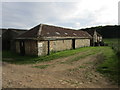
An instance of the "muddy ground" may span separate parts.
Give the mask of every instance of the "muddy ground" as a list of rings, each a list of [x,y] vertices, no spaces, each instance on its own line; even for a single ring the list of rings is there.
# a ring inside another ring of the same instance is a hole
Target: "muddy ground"
[[[100,53],[93,55],[88,56],[77,61],[70,62],[70,59],[79,55],[79,56],[84,54],[85,53],[80,53],[75,55],[67,57],[54,60],[35,64],[21,65],[11,64],[4,62],[3,63],[2,70],[3,68],[2,77],[2,82],[3,88],[113,88],[118,87],[112,81],[95,70],[98,63],[102,60],[102,56]],[[47,67],[45,68],[36,68],[33,66],[39,66],[42,65],[47,65]]]

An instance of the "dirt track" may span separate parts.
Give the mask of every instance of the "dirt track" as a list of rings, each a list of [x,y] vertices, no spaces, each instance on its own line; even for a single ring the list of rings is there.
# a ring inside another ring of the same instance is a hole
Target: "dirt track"
[[[62,58],[54,60],[47,62],[43,62],[38,64],[20,65],[11,64],[5,63],[3,65],[3,71],[2,75],[3,81],[3,87],[6,88],[113,88],[117,87],[117,85],[113,85],[111,80],[110,82],[108,79],[101,74],[97,72],[96,71],[96,65],[99,61],[101,57],[101,55],[100,54],[92,55],[74,62],[70,63],[65,63],[68,61],[72,58],[78,56],[78,55],[82,55],[85,53],[80,53],[78,54],[64,58]],[[37,68],[33,68],[33,66],[38,66],[40,65],[49,65],[48,67],[43,69]]]

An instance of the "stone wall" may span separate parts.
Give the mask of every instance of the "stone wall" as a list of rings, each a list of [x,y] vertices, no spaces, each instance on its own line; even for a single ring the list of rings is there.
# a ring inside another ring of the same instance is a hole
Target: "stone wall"
[[[19,41],[16,41],[16,53],[20,53],[20,46]]]
[[[68,40],[59,40],[49,41],[49,49],[48,46],[48,41],[40,41],[28,40],[24,41],[25,49],[25,54],[28,55],[32,55],[43,56],[48,54],[48,49],[50,53],[51,52],[61,51],[66,50],[74,48],[73,47],[72,39]],[[90,46],[90,39],[75,39],[75,48],[83,47],[88,46]],[[16,52],[19,53],[20,53],[20,42],[18,41],[16,41]]]
[[[75,48],[83,47],[90,46],[90,39],[76,39],[75,42]]]
[[[97,42],[98,37],[97,39],[97,33],[98,32],[94,31],[93,40],[93,42]]]
[[[48,41],[38,41],[38,56],[41,56],[49,54],[48,53]]]
[[[99,35],[97,39],[99,43],[100,42],[102,41],[102,37],[100,36]]]
[[[72,49],[72,40],[57,40],[53,41],[50,41],[50,52],[53,51],[53,52],[56,51],[60,51],[70,49]]]

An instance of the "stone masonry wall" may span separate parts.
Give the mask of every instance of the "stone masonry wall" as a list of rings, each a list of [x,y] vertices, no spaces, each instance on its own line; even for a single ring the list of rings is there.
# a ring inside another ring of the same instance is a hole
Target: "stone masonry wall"
[[[52,52],[60,51],[72,49],[72,39],[70,40],[60,40],[50,41],[50,48],[49,46],[50,52]],[[39,41],[38,44],[38,56],[41,56],[49,54],[48,53],[48,41]],[[76,39],[75,42],[75,48],[83,47],[88,46],[90,46],[90,39]]]
[[[90,39],[76,39],[75,42],[75,48],[83,47],[88,46],[90,46]]]
[[[41,56],[49,54],[48,53],[48,41],[38,41],[38,56]]]
[[[70,49],[72,49],[72,40],[57,40],[55,41],[50,41],[50,51],[60,51]]]
[[[48,54],[48,41],[38,41],[30,40],[26,40],[25,42],[24,40],[25,48],[25,54],[28,55],[34,55],[43,56]],[[61,51],[70,49],[74,48],[72,46],[72,39],[70,40],[60,40],[50,41],[49,43],[50,47],[49,45],[49,51],[52,52]],[[90,46],[90,39],[75,39],[75,48],[83,47],[86,46]],[[20,53],[20,46],[19,41],[16,41],[16,52],[19,53]]]

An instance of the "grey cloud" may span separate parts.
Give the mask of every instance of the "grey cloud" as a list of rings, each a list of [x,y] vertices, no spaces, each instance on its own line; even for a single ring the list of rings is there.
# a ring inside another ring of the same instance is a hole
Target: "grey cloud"
[[[118,3],[118,25],[120,25],[120,0]]]
[[[3,18],[2,16],[3,20],[2,18],[3,23],[3,27],[12,27],[23,28],[23,27],[27,28],[32,27],[31,25],[34,25],[40,23],[51,23],[56,24],[60,22],[67,22],[61,18],[65,16],[66,16],[72,13],[73,11],[74,13],[75,8],[75,4],[73,3],[56,3],[50,2],[52,3],[47,2],[43,2],[37,3],[39,2],[35,3],[37,2],[33,3],[35,2],[20,3],[16,2],[18,3],[13,2],[12,4],[12,2],[8,3],[4,2],[6,3],[3,3],[3,8],[2,12]],[[20,26],[24,26],[22,27]]]
[[[100,24],[100,22],[96,22],[96,20],[95,13],[93,12],[87,11],[87,10],[83,12],[82,13],[80,8],[79,10],[76,5],[77,2],[73,3],[74,2],[8,2],[10,3],[4,2],[2,5],[2,15],[3,15],[2,19],[3,27],[10,28],[8,27],[19,28],[27,28],[27,29],[32,27],[41,23],[45,23],[55,25],[66,27],[75,28],[79,28],[79,27],[76,27],[75,23],[80,23],[80,27],[90,26],[98,24]],[[73,16],[71,16],[78,11],[81,13],[79,13],[77,15]],[[100,8],[101,9],[95,12],[98,13],[103,10],[101,8]],[[96,14],[98,15],[100,14]],[[81,16],[82,15],[84,16]]]

